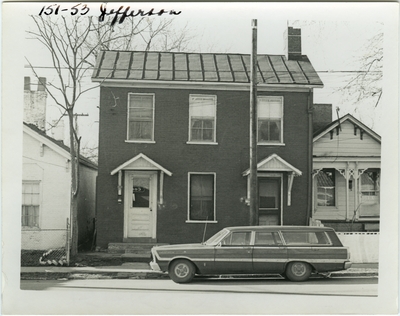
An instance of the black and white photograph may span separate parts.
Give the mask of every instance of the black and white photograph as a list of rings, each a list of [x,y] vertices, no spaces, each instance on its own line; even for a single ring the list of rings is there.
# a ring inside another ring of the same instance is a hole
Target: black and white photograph
[[[397,2],[92,2],[3,2],[2,9],[2,276],[2,314],[11,315],[357,315],[398,314],[399,253],[398,218],[398,105],[398,34],[399,6]]]

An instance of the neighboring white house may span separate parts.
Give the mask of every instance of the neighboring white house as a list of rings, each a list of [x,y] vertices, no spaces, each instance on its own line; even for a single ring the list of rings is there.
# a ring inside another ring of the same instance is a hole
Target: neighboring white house
[[[312,224],[320,223],[325,226],[334,228],[338,233],[344,245],[350,247],[353,262],[377,262],[379,251],[380,193],[381,147],[381,137],[350,114],[348,114],[332,122],[314,133],[313,156],[313,195]]]
[[[71,168],[69,148],[62,143],[48,136],[35,125],[23,123],[23,168],[22,191],[22,211],[21,215],[22,233],[22,250],[44,250],[65,247],[66,235],[66,223],[70,216],[71,178]],[[81,172],[81,189],[78,199],[78,213],[79,231],[78,242],[81,246],[93,236],[95,212],[95,190],[97,171],[97,166],[82,156],[80,160]]]

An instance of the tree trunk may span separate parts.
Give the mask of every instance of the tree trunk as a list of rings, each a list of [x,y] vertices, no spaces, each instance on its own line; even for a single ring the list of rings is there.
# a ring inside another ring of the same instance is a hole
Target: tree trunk
[[[78,187],[79,176],[78,172],[79,164],[79,160],[78,156],[79,150],[79,142],[76,141],[74,130],[74,119],[73,110],[68,110],[69,126],[70,147],[71,163],[71,192],[70,209],[71,231],[71,255],[76,255],[78,251],[78,198],[78,193],[79,185]]]

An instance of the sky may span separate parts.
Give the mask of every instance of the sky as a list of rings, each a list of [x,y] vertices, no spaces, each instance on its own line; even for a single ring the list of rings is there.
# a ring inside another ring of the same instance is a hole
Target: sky
[[[355,75],[351,71],[359,70],[361,65],[357,61],[365,52],[365,45],[376,34],[386,32],[385,27],[390,29],[391,25],[384,25],[385,15],[375,8],[366,6],[343,7],[346,11],[332,7],[327,4],[321,6],[288,4],[283,6],[274,4],[256,3],[209,3],[205,4],[167,3],[143,4],[131,5],[131,9],[140,9],[151,8],[181,11],[174,19],[174,24],[178,30],[187,25],[190,34],[193,38],[190,47],[192,51],[202,52],[251,53],[251,20],[258,19],[258,54],[284,54],[284,32],[288,25],[302,28],[302,53],[308,56],[324,83],[324,88],[314,90],[314,103],[329,103],[333,105],[333,119],[337,118],[336,108],[339,108],[339,116],[351,113],[378,133],[382,132],[383,127],[381,116],[387,99],[381,98],[376,106],[378,98],[376,97],[355,105],[353,100],[337,90]],[[75,112],[90,115],[78,119],[83,147],[97,147],[99,89],[94,89],[79,102]],[[37,68],[39,75],[47,77],[50,82],[56,78],[52,70],[44,67],[50,66],[47,52],[40,43],[25,33],[25,58]],[[49,97],[47,119],[50,122],[59,118],[60,110]],[[33,76],[32,72],[25,61],[24,76]],[[90,4],[93,16],[98,13],[99,4]],[[38,4],[29,8],[28,12],[38,12],[42,6]],[[27,16],[25,29],[32,29],[33,25],[31,19]],[[360,14],[356,16],[352,12],[356,9]],[[108,9],[119,6],[109,4]],[[87,84],[91,84],[87,78]]]

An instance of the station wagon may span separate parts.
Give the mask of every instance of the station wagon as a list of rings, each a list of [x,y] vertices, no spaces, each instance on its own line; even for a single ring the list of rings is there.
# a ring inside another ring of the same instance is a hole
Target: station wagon
[[[323,273],[348,269],[351,265],[349,249],[344,247],[333,229],[324,227],[288,226],[245,226],[224,228],[206,241],[200,244],[184,244],[157,246],[152,248],[152,261],[150,265],[153,270],[166,272],[174,282],[181,283],[190,282],[195,275],[253,274],[278,274],[292,281],[306,281],[312,273]]]

